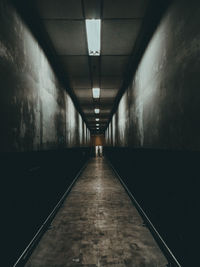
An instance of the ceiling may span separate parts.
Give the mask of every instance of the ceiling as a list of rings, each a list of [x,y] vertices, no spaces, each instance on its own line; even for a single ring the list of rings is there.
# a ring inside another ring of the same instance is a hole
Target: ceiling
[[[100,132],[104,131],[109,119],[118,93],[121,88],[128,63],[135,44],[140,32],[149,0],[103,0],[105,1],[96,0],[36,0],[35,4],[42,24],[43,25],[54,48],[56,54],[57,60],[61,66],[78,101],[81,110],[88,127],[92,132],[96,132],[94,108],[100,108],[100,114],[95,116],[99,118]],[[85,19],[101,18],[102,22],[101,33],[101,56],[88,56],[88,51],[86,34]],[[101,92],[100,99],[94,100],[92,97],[92,87],[101,87]]]

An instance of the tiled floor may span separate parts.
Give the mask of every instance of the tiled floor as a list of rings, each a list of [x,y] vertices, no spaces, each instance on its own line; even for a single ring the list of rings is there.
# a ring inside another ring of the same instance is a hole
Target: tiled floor
[[[80,266],[95,267],[105,266],[112,267],[122,267],[126,266],[135,267],[163,267],[167,265],[167,261],[161,252],[147,228],[142,225],[142,219],[133,205],[124,189],[109,166],[104,159],[100,158],[90,160],[89,164],[80,177],[52,223],[51,227],[45,234],[26,265],[26,267],[82,267]]]

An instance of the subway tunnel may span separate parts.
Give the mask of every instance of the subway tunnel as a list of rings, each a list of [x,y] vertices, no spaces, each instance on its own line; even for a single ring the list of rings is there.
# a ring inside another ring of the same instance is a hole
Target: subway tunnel
[[[2,253],[0,266],[51,267],[115,267],[171,267],[199,267],[199,241],[200,111],[200,2],[196,0],[85,0],[0,0],[0,121],[1,203],[1,235]]]

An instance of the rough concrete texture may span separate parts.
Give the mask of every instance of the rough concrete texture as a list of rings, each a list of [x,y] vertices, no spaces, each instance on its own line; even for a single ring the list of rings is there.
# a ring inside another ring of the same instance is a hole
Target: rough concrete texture
[[[199,30],[200,24],[200,2],[196,0],[189,1],[183,0],[175,0],[166,13],[151,40],[138,67],[132,83],[122,98],[117,111],[115,121],[112,126],[112,132],[106,133],[109,144],[115,143],[119,146],[147,147],[156,148],[187,149],[200,149],[200,122],[199,118],[200,108],[200,92],[199,94],[200,80],[199,70],[200,68],[200,34]]]
[[[53,221],[51,226],[45,234],[26,265],[26,267],[40,267],[89,266],[96,266],[121,267],[123,266],[136,267],[142,266],[147,267],[163,267],[167,265],[167,261],[161,252],[147,228],[143,225],[143,221],[120,183],[104,159],[100,158],[91,160]]]
[[[57,79],[52,68],[47,59],[44,53],[34,38],[13,7],[10,5],[8,0],[2,0],[0,3],[0,114],[1,128],[0,151],[27,151],[35,150],[52,149],[60,147],[68,147],[84,145],[89,142],[89,137],[84,135],[86,126],[83,126],[82,119],[75,109],[71,99]]]

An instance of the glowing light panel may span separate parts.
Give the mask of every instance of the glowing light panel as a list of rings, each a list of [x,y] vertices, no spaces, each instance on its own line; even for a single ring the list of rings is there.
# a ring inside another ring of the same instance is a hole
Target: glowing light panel
[[[100,96],[100,88],[93,88],[92,90],[93,98],[99,98]]]
[[[98,114],[100,113],[100,109],[94,109],[94,111],[97,115]]]
[[[88,50],[90,56],[100,56],[100,50],[101,26],[101,20],[99,19],[86,19],[86,30],[87,34]]]

